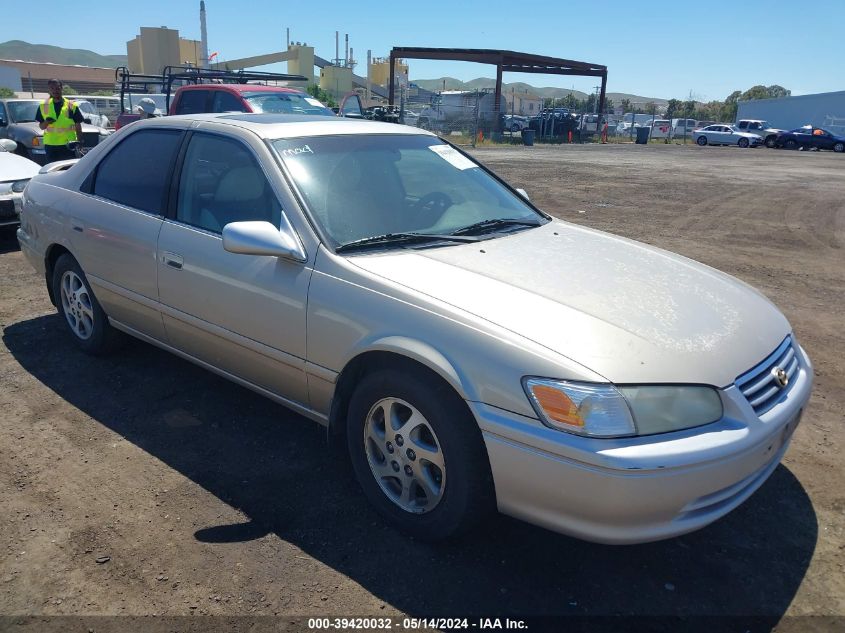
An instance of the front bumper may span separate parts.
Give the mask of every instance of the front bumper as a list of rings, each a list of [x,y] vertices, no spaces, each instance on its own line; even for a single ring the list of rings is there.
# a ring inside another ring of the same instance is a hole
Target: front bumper
[[[753,494],[776,468],[787,449],[811,392],[813,370],[807,355],[798,346],[800,367],[794,386],[778,406],[758,418],[740,391],[734,385],[721,391],[726,414],[720,421],[703,427],[659,435],[613,440],[585,438],[550,429],[534,420],[479,403],[469,403],[481,427],[492,470],[499,510],[506,514],[549,529],[590,541],[614,544],[640,543],[673,537],[699,529],[727,514]]]
[[[0,195],[0,227],[13,226],[20,224],[20,215],[23,196],[22,192],[9,194]]]

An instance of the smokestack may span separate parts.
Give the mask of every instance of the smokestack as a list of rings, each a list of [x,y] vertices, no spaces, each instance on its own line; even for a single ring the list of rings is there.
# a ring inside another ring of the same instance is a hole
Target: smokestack
[[[348,34],[345,34],[345,65],[348,66],[349,60],[349,38]]]
[[[202,68],[209,68],[208,54],[208,45],[206,21],[206,12],[204,0],[200,0],[200,7],[201,37],[201,52],[202,58],[199,65]]]
[[[336,31],[336,49],[335,64],[339,65],[340,64],[339,57],[339,33],[340,32]]]
[[[366,94],[367,100],[366,107],[369,107],[372,98],[371,93],[371,75],[372,53],[371,49],[368,49],[367,54],[367,72],[366,76],[367,80]]]
[[[349,53],[349,57],[347,61],[348,68],[349,67],[353,69],[354,69],[354,52],[352,48],[350,46]]]

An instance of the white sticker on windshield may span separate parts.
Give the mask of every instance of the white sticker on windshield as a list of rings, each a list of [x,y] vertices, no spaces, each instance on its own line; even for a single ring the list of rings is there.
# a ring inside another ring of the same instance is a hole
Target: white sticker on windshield
[[[429,147],[429,149],[458,169],[462,170],[477,167],[477,165],[449,145],[434,145]]]
[[[305,97],[305,101],[311,105],[313,106],[320,107],[325,107],[320,101],[314,98],[309,97]]]

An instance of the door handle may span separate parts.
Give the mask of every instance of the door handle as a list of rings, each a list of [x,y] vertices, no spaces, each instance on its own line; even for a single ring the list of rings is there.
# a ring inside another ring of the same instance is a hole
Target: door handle
[[[162,254],[162,260],[164,264],[168,266],[177,270],[181,270],[183,266],[183,258],[179,255],[174,253],[166,252]]]

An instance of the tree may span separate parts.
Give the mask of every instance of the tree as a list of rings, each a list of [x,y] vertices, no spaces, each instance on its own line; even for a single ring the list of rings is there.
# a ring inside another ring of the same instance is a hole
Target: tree
[[[650,101],[643,105],[645,106],[644,107],[646,112],[653,115],[656,113],[656,109],[657,107],[655,102],[651,101]]]
[[[5,87],[0,87],[0,98],[16,98],[16,93],[12,89]]]
[[[769,98],[779,98],[784,97],[791,96],[791,90],[786,89],[781,86],[777,85],[772,85],[767,87],[767,91],[769,95]]]
[[[631,100],[626,98],[627,99],[622,99],[620,104],[622,108],[624,113],[630,112],[632,108]]]
[[[675,99],[671,99],[667,102],[666,113],[666,118],[668,119],[677,118],[681,111],[683,104],[680,100]]]
[[[322,89],[316,84],[310,84],[307,88],[307,92],[315,98],[330,108],[339,106],[329,93]]]
[[[614,109],[614,103],[613,99],[607,98],[606,97],[605,104],[605,113],[612,113]]]
[[[68,84],[63,84],[62,87],[62,91],[64,95],[75,95],[79,94],[78,91]]]

